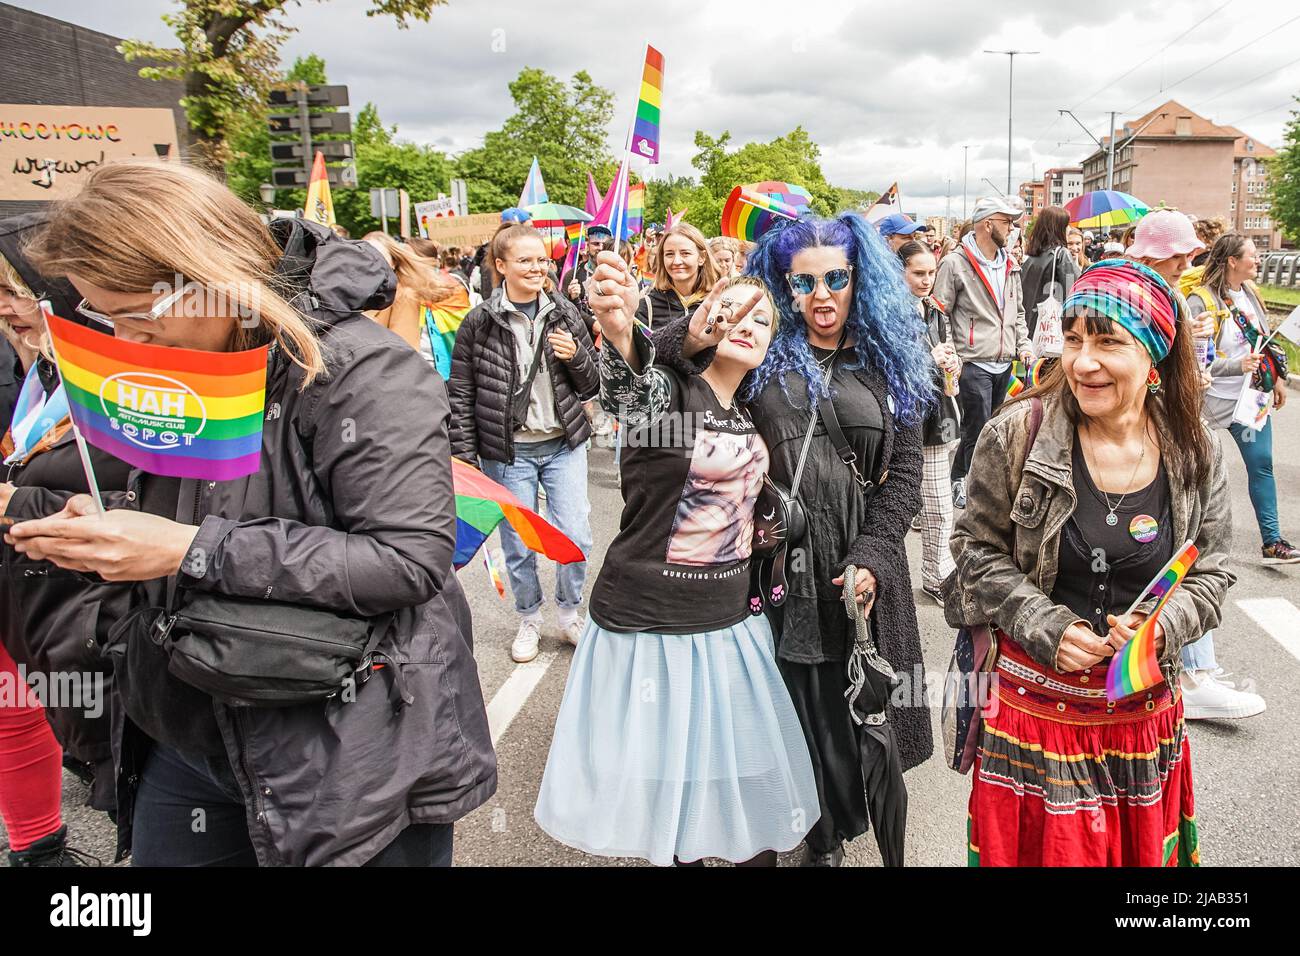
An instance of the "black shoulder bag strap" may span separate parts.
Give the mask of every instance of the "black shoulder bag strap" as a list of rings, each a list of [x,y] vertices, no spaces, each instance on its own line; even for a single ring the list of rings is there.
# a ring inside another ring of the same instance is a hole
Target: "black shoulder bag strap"
[[[512,401],[512,416],[515,426],[520,425],[526,417],[528,404],[530,400],[532,387],[541,362],[546,337],[543,324],[537,323],[536,317],[532,320],[536,326],[535,332],[537,336],[537,340],[530,368],[524,380],[514,394]]]
[[[824,399],[818,405],[814,406],[810,415],[808,426],[792,480],[790,491],[791,497],[797,497],[811,443],[822,405],[827,404],[828,400]],[[835,360],[842,349],[847,336],[847,324],[835,350],[827,364],[822,381],[823,389],[828,389],[833,372]],[[844,439],[836,421],[835,428],[838,433],[838,438],[833,433],[831,437],[833,442],[837,444]]]

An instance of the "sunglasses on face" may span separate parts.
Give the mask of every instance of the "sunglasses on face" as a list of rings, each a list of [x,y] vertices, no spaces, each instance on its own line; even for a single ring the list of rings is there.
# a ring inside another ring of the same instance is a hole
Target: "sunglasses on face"
[[[852,266],[841,268],[833,269],[818,277],[808,273],[787,274],[786,279],[793,293],[800,295],[808,295],[814,292],[819,281],[824,282],[829,292],[838,292],[848,287],[851,280]]]
[[[111,315],[97,311],[90,307],[87,299],[83,298],[75,308],[76,312],[89,319],[111,328],[115,327],[115,322],[124,319],[150,323],[159,321],[186,292],[186,287],[182,288],[161,299],[147,312],[125,312]]]

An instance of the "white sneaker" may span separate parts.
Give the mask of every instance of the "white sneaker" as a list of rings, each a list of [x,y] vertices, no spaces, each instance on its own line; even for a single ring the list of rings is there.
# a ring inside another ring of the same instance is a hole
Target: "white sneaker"
[[[580,616],[567,623],[561,622],[560,626],[561,634],[564,640],[576,648],[585,629],[585,620]]]
[[[536,658],[539,652],[540,630],[540,622],[532,618],[526,618],[521,620],[517,634],[511,646],[511,658],[518,663],[526,663]]]
[[[1189,720],[1202,719],[1239,719],[1254,716],[1265,711],[1266,703],[1260,695],[1236,689],[1221,668],[1213,671],[1205,670],[1184,672],[1180,679],[1184,705],[1184,717]]]

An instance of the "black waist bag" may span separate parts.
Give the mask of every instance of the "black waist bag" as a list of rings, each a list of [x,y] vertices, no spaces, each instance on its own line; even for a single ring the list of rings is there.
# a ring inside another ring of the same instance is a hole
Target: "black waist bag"
[[[373,619],[356,618],[323,609],[252,599],[198,593],[177,613],[159,615],[150,633],[152,640],[167,651],[171,675],[231,706],[282,707],[330,698],[368,679],[376,656],[377,646],[390,630],[392,612]]]

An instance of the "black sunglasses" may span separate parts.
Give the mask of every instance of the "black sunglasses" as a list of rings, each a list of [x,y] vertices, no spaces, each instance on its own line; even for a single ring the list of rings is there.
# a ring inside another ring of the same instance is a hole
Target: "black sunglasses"
[[[808,295],[813,293],[819,280],[824,282],[829,292],[840,292],[850,284],[852,272],[852,266],[830,270],[821,277],[806,273],[787,274],[786,279],[793,293],[801,295]]]

